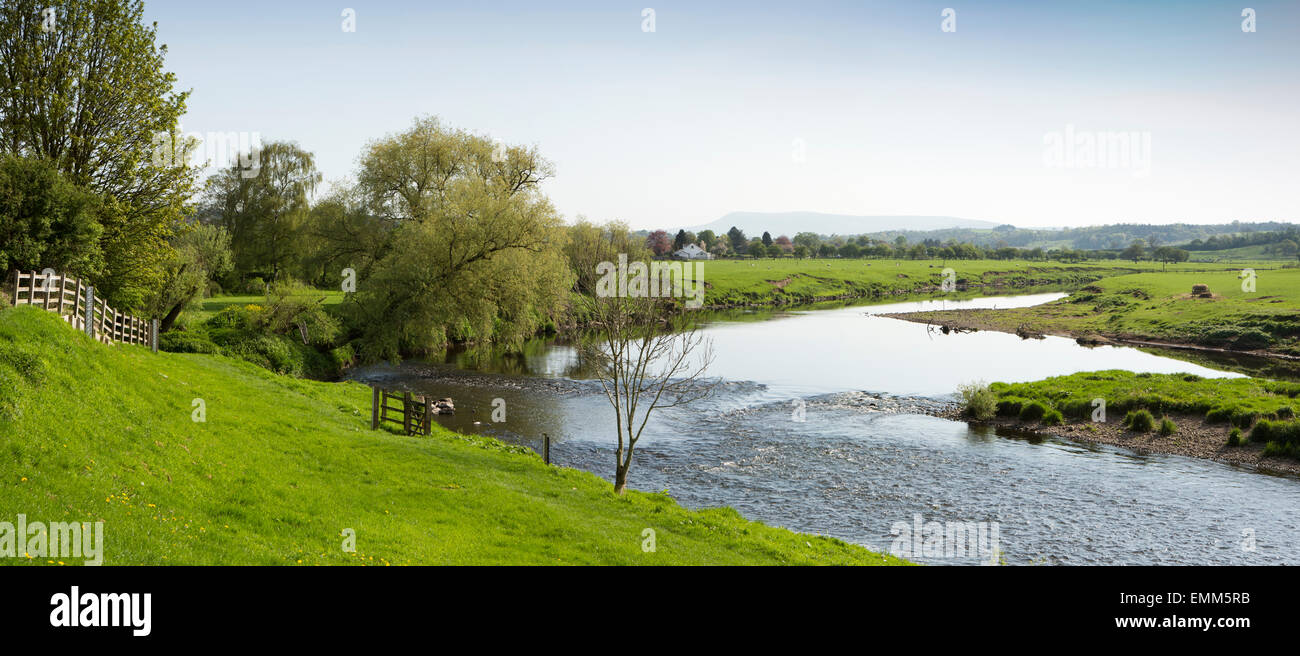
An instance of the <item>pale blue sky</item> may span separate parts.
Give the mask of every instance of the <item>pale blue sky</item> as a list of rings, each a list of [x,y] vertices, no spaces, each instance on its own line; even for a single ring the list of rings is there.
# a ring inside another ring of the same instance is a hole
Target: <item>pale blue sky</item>
[[[1131,221],[1295,220],[1300,217],[1300,136],[1296,121],[1300,98],[1300,2],[791,2],[383,2],[227,1],[208,7],[182,0],[146,0],[146,14],[170,48],[168,66],[193,93],[182,127],[188,132],[259,132],[264,140],[293,139],[315,153],[327,180],[351,176],[364,143],[408,126],[416,115],[437,114],[447,123],[517,143],[537,144],[558,170],[546,189],[566,218],[623,219],[639,229],[703,224],[733,210],[938,215],[1055,226]],[[1068,125],[1076,133],[1136,133],[1150,136],[1149,174],[1137,163],[1091,169],[1079,158],[1062,167],[1045,164],[1045,137],[1065,134]],[[1255,9],[1257,32],[1242,32],[1242,6]],[[942,10],[956,10],[956,32],[941,31]],[[655,32],[642,32],[642,8],[655,9]],[[356,32],[341,30],[343,8],[356,11]]]

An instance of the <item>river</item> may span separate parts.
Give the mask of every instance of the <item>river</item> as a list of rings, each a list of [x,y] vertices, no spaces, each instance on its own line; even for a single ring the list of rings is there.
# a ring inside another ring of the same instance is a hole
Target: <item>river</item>
[[[715,397],[688,408],[671,408],[653,417],[640,443],[630,475],[631,488],[668,492],[687,507],[732,506],[749,518],[799,531],[828,535],[889,552],[897,525],[921,522],[997,523],[1000,560],[1010,564],[1300,564],[1300,481],[1210,461],[1172,455],[1142,454],[1108,446],[1002,434],[925,414],[969,381],[1026,381],[1087,370],[1116,369],[1160,373],[1189,372],[1208,377],[1237,375],[1126,347],[1085,348],[1064,337],[1028,340],[995,331],[942,335],[927,326],[873,315],[934,309],[1028,306],[1062,297],[1061,293],[959,300],[924,300],[823,309],[737,313],[715,316],[702,323],[717,356],[708,373],[723,380]],[[536,341],[516,355],[455,353],[438,362],[408,362],[355,369],[349,378],[455,399],[457,414],[438,418],[449,427],[488,434],[538,449],[543,432],[553,436],[553,461],[613,479],[613,414],[597,383],[584,377],[577,349],[560,341]],[[910,559],[935,564],[974,564],[983,558],[911,555]],[[505,422],[492,422],[493,409],[504,408]]]

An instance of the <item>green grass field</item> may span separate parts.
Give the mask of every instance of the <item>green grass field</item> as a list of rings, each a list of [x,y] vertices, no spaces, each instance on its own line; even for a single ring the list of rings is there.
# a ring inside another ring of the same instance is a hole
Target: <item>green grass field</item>
[[[1246,350],[1262,349],[1285,353],[1298,353],[1297,340],[1300,335],[1300,269],[1255,269],[1254,291],[1244,288],[1241,268],[1224,271],[1145,273],[1106,278],[1074,292],[1071,296],[1053,303],[1029,308],[924,312],[915,314],[918,319],[1009,331],[1023,325],[1042,332],[1082,336],[1092,334],[1115,337],[1172,341]],[[1207,284],[1211,297],[1193,294],[1193,285]]]
[[[281,377],[251,364],[219,356],[150,352],[142,347],[96,344],[52,315],[32,308],[0,310],[0,521],[15,523],[20,513],[30,522],[105,522],[104,564],[249,564],[272,565],[369,564],[901,564],[899,560],[833,539],[799,534],[745,520],[732,509],[686,510],[666,495],[633,492],[617,497],[608,482],[589,473],[546,465],[530,451],[493,440],[438,430],[429,438],[369,430],[370,389],[354,383],[331,384]],[[78,564],[63,558],[23,558],[21,548],[17,558],[0,558],[0,563]],[[655,530],[656,552],[643,552],[644,529]],[[355,554],[343,551],[344,529],[355,530]],[[206,421],[194,422],[196,399],[202,399]]]
[[[970,261],[845,259],[783,259],[703,261],[701,276],[706,286],[704,304],[710,306],[760,304],[794,304],[841,297],[865,298],[936,291],[943,281],[943,271],[946,266],[954,270],[958,286],[982,286],[991,289],[1009,289],[1051,285],[1077,287],[1106,277],[1143,272],[1161,271],[1164,267],[1161,263],[1116,261],[1076,263],[979,260]],[[1215,265],[1184,263],[1167,267],[1172,272],[1225,268]]]
[[[262,294],[254,294],[252,295],[225,295],[206,298],[201,301],[200,309],[194,310],[189,310],[184,313],[187,321],[197,323],[204,321],[229,306],[264,305],[268,302],[266,296]],[[324,297],[324,305],[331,306],[340,304],[344,297],[344,292],[337,290],[325,290],[320,292]]]

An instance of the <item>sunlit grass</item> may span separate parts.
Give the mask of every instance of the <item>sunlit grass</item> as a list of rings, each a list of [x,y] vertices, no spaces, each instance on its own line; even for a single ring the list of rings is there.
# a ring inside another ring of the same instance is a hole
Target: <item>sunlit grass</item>
[[[105,521],[104,564],[709,564],[895,564],[900,561],[834,539],[803,535],[745,520],[732,509],[688,511],[663,494],[613,495],[611,484],[589,473],[546,465],[532,452],[491,439],[438,430],[429,438],[369,430],[370,389],[355,383],[333,384],[287,378],[230,358],[193,354],[151,354],[146,348],[95,344],[48,313],[22,308],[0,311],[0,521],[98,521]],[[343,551],[345,528],[356,531],[356,553]],[[656,551],[643,552],[645,528],[655,530]],[[206,422],[193,422],[194,399],[202,399]]]

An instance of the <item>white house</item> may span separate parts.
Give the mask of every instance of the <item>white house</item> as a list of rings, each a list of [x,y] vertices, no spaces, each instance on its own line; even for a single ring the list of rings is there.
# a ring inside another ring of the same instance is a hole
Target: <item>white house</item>
[[[681,259],[686,259],[690,260],[703,259],[705,260],[712,259],[712,255],[697,244],[691,243],[673,253],[674,257]]]

